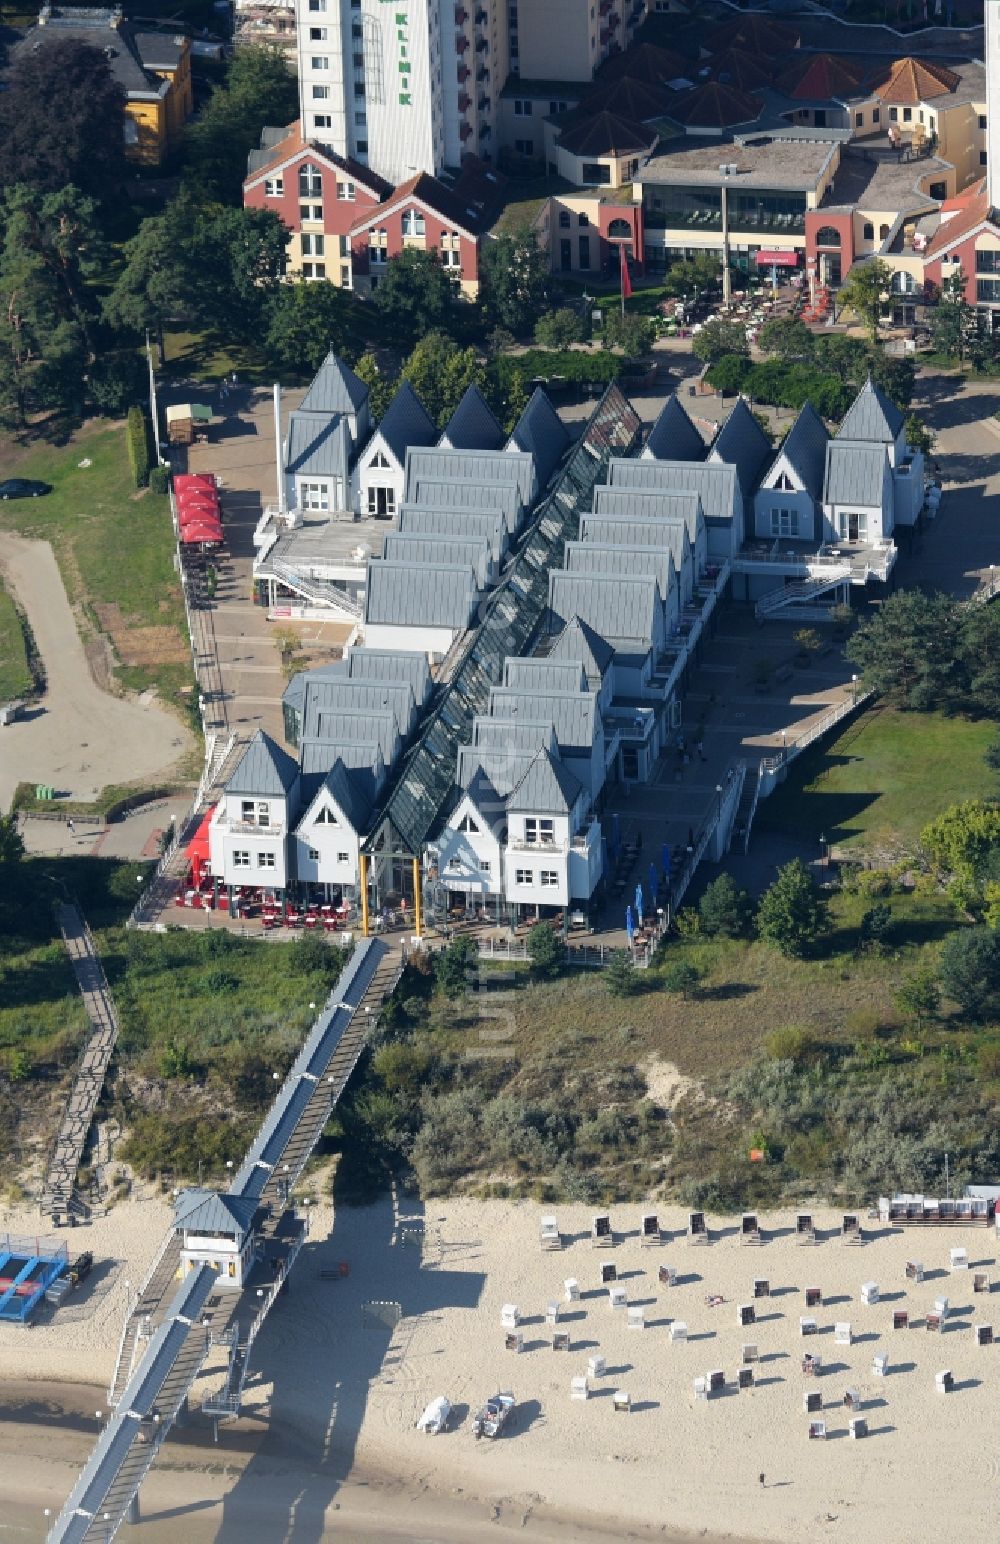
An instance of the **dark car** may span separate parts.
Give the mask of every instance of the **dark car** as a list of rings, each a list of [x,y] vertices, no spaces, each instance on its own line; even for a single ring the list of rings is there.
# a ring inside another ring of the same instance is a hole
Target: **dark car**
[[[15,478],[0,482],[0,499],[39,497],[51,492],[51,486],[45,482]]]

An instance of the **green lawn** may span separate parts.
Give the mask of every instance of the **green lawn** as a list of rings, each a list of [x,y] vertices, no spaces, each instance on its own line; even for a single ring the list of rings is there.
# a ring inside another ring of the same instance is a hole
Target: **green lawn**
[[[21,697],[31,689],[32,679],[21,621],[12,599],[0,582],[0,701]]]
[[[178,702],[178,694],[192,684],[182,593],[173,565],[174,542],[167,498],[132,489],[126,454],[124,425],[100,421],[77,432],[65,446],[36,445],[17,456],[17,475],[52,483],[53,493],[41,499],[0,504],[0,526],[52,542],[69,597],[86,625],[111,636],[122,684],[137,691],[156,686],[167,701]]]
[[[998,781],[983,762],[984,751],[997,736],[997,726],[989,720],[972,721],[935,714],[904,713],[881,706],[861,715],[834,743],[808,751],[791,767],[787,781],[758,806],[757,822],[760,826],[806,834],[843,846],[868,845],[882,841],[912,847],[924,825],[949,805],[968,799],[994,796]]]

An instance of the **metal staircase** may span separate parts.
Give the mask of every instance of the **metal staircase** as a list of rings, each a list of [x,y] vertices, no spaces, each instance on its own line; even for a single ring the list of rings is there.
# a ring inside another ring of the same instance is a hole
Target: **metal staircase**
[[[268,565],[273,576],[305,598],[326,606],[335,606],[358,620],[363,617],[363,606],[341,586],[333,582],[309,578],[287,563],[276,561]]]
[[[119,1031],[118,1020],[111,995],[89,928],[75,904],[61,904],[57,909],[58,925],[93,1029],[80,1060],[48,1166],[41,1204],[43,1213],[56,1220],[63,1218],[77,1220],[84,1210],[76,1194],[76,1180],[84,1149]]]
[[[758,802],[760,782],[758,768],[754,766],[747,766],[739,800],[732,825],[731,841],[745,854],[748,850],[753,821]]]
[[[852,565],[844,564],[828,571],[784,586],[766,594],[755,604],[756,620],[761,621],[777,617],[783,621],[787,618],[781,614],[791,609],[795,617],[813,617],[817,614],[825,615],[827,610],[812,604],[835,589],[844,588],[851,583],[852,575]],[[863,578],[854,582],[863,583]]]

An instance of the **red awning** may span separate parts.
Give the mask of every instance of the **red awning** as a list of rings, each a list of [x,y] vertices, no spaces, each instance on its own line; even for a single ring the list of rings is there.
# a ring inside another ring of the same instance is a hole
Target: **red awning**
[[[174,491],[179,494],[190,489],[203,488],[213,493],[217,492],[217,483],[213,474],[176,474],[173,480]]]
[[[204,501],[199,501],[178,507],[178,521],[182,527],[195,521],[206,520],[211,523],[221,524],[221,516],[218,506],[210,504]]]
[[[798,267],[800,253],[796,250],[785,251],[781,250],[768,251],[762,250],[756,254],[756,262],[758,266],[775,266]]]
[[[223,533],[220,526],[211,526],[204,524],[191,524],[181,530],[181,539],[182,543],[191,545],[200,544],[208,545],[212,544],[219,545],[223,540]]]
[[[208,866],[210,855],[209,828],[216,806],[213,805],[207,810],[194,835],[187,845],[187,856],[191,863],[194,887],[199,888],[202,873]]]

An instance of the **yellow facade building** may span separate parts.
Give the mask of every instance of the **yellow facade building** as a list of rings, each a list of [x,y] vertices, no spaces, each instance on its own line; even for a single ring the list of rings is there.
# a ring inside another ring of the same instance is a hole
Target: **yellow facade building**
[[[136,30],[123,16],[121,8],[77,8],[44,4],[37,23],[17,49],[34,47],[45,35],[65,36],[104,52],[113,77],[125,95],[125,148],[128,159],[146,166],[160,166],[179,144],[181,132],[193,109],[190,41],[186,36]]]

